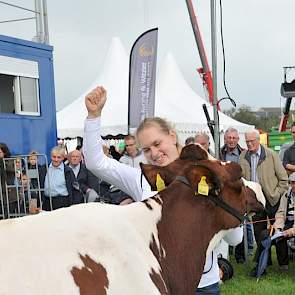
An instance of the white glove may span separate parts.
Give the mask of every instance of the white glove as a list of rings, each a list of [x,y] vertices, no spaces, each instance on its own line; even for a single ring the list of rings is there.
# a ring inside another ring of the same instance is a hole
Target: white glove
[[[87,202],[95,202],[96,199],[100,197],[99,196],[95,190],[93,189],[89,189],[87,192]]]

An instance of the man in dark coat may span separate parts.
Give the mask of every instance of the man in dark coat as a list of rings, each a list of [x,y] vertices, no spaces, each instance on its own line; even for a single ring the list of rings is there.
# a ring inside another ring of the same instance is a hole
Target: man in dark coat
[[[86,198],[88,202],[94,201],[99,198],[100,192],[100,183],[98,178],[91,173],[81,161],[82,159],[82,155],[80,151],[78,150],[74,150],[68,154],[67,158],[69,162],[69,166],[73,171],[78,182],[81,190]]]

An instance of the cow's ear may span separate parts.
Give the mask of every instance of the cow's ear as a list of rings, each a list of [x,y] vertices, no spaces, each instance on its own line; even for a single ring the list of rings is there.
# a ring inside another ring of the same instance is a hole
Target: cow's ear
[[[143,174],[150,185],[152,190],[155,191],[160,191],[170,184],[171,180],[169,179],[172,177],[168,177],[168,172],[166,168],[164,167],[155,166],[150,164],[144,164],[140,163],[140,166]]]
[[[194,144],[190,144],[186,146],[182,148],[182,150],[179,158],[182,160],[190,160],[195,161],[204,160],[208,159],[208,154],[200,145]]]
[[[214,194],[214,195],[218,195],[220,191],[222,185],[218,176],[213,170],[208,167],[201,165],[203,166],[195,165],[197,166],[193,166],[188,169],[186,169],[185,174],[191,185],[194,189],[197,194],[201,194],[205,195],[206,193],[203,192],[210,192]]]

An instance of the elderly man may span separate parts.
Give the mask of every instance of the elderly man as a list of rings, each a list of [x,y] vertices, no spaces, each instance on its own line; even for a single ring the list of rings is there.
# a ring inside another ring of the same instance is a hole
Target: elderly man
[[[141,151],[137,149],[136,143],[135,136],[131,135],[127,135],[124,139],[125,147],[125,152],[123,156],[119,159],[120,162],[135,168],[140,168],[139,163],[147,163],[145,157]]]
[[[82,155],[80,151],[78,150],[74,150],[68,154],[69,167],[72,169],[78,182],[80,186],[80,189],[86,197],[87,202],[95,201],[95,200],[99,198],[100,188],[100,183],[99,179],[90,172],[82,162]]]
[[[245,139],[248,149],[248,150],[241,153],[239,162],[243,172],[243,176],[248,180],[258,182],[261,186],[266,199],[266,206],[264,212],[253,217],[254,225],[254,233],[257,244],[261,242],[261,232],[267,228],[267,218],[269,218],[269,222],[273,225],[273,218],[274,218],[280,203],[281,196],[286,192],[288,185],[288,176],[279,158],[277,153],[268,148],[265,147],[260,144],[260,136],[258,130],[253,130],[245,133]],[[276,248],[277,257],[279,265],[283,268],[285,268],[285,262],[282,258],[285,250],[278,242]],[[251,274],[256,277],[256,267]],[[256,253],[255,257],[257,262],[258,257]]]
[[[230,127],[225,131],[224,138],[224,144],[221,148],[220,153],[220,159],[224,161],[230,161],[238,163],[240,155],[243,150],[239,144],[239,133],[237,129]]]
[[[43,210],[53,210],[64,207],[67,207],[73,204],[78,203],[81,198],[81,193],[73,188],[73,184],[76,180],[75,176],[73,172],[68,166],[64,165],[63,161],[65,157],[65,151],[63,147],[57,146],[51,149],[51,162],[48,168],[45,166],[40,167],[39,173],[40,185],[43,190],[44,188],[43,201]]]
[[[197,132],[195,136],[195,141],[193,142],[200,144],[205,150],[209,152],[210,155],[215,156],[213,151],[210,148],[210,140],[209,136],[206,132],[200,131],[201,132]]]

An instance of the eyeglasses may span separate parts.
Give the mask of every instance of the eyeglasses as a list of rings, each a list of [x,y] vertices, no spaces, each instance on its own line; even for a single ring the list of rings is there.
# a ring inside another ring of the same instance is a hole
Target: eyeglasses
[[[250,140],[246,140],[246,142],[245,140],[246,144],[252,143],[250,144],[254,144],[257,140],[258,139],[254,139]]]

